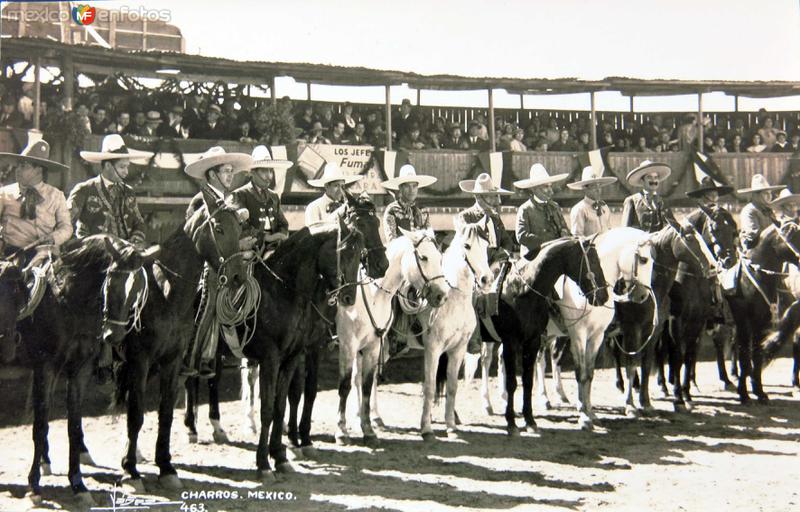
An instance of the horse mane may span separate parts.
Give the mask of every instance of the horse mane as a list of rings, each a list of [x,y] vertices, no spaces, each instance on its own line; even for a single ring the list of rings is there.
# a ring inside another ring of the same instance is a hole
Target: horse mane
[[[22,280],[22,273],[18,266],[11,262],[5,261],[0,261],[0,280],[7,281],[11,281]]]
[[[267,261],[277,261],[285,259],[287,255],[292,254],[298,250],[304,248],[307,244],[309,237],[324,237],[337,235],[338,225],[333,223],[326,223],[309,227],[305,227],[289,236],[286,240],[279,244],[275,250],[270,256]]]
[[[80,239],[71,239],[62,245],[62,250],[61,257],[64,268],[69,268],[71,271],[78,272],[91,269],[100,269],[105,270],[111,262],[111,257],[106,246],[106,241],[109,235],[99,234]]]

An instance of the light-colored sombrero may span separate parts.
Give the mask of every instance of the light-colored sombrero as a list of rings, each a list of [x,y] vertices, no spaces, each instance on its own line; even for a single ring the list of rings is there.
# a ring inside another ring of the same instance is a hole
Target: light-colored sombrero
[[[531,166],[529,173],[529,178],[520,180],[514,182],[514,186],[521,189],[528,189],[543,185],[556,183],[564,180],[569,176],[568,173],[557,174],[553,176],[549,175],[545,167],[541,163],[536,163]]]
[[[49,159],[50,146],[45,140],[40,140],[35,142],[29,142],[20,154],[12,153],[0,152],[0,159],[6,160],[10,160],[15,163],[18,162],[28,162],[34,165],[44,167],[46,170],[61,171],[69,170],[67,166]]]
[[[581,190],[596,185],[602,187],[615,183],[618,179],[615,177],[604,177],[598,174],[592,166],[586,166],[582,172],[581,179],[572,183],[568,183],[567,187],[574,190]]]
[[[800,204],[800,194],[793,193],[787,189],[782,189],[777,198],[768,204],[772,207],[776,207],[781,206],[788,203]]]
[[[308,184],[313,187],[321,188],[328,184],[335,181],[343,181],[345,186],[358,181],[364,177],[361,175],[345,175],[341,170],[337,164],[333,162],[330,162],[325,164],[321,178],[308,180]]]
[[[744,194],[756,192],[771,191],[778,191],[787,187],[784,185],[779,185],[771,186],[762,174],[754,174],[751,179],[751,187],[737,190],[737,194]]]
[[[628,183],[633,186],[642,186],[641,182],[643,177],[654,173],[658,174],[660,180],[667,178],[671,173],[671,169],[667,164],[645,160],[637,167],[629,172],[626,177]]]
[[[397,190],[401,184],[408,183],[417,183],[419,188],[427,187],[433,184],[437,181],[436,177],[425,175],[418,175],[412,164],[405,164],[400,169],[396,177],[385,181],[380,184],[385,188],[392,190]]]
[[[251,156],[243,153],[227,153],[223,147],[215,146],[209,149],[196,161],[186,165],[184,172],[188,175],[199,180],[204,180],[206,171],[215,166],[225,164],[232,164],[234,173],[237,173],[249,169],[253,160]]]
[[[286,160],[274,159],[270,149],[264,145],[258,145],[253,150],[251,155],[253,162],[249,168],[252,169],[261,168],[284,169],[290,168],[293,164],[293,162]]]
[[[482,173],[474,180],[463,180],[459,182],[459,187],[464,192],[479,195],[509,195],[514,193],[504,189],[495,185],[488,173]]]
[[[123,139],[119,134],[109,134],[102,139],[100,152],[90,151],[81,151],[80,156],[85,160],[92,163],[100,163],[107,160],[124,159],[133,159],[137,160],[148,159],[154,154],[150,152],[127,148]]]

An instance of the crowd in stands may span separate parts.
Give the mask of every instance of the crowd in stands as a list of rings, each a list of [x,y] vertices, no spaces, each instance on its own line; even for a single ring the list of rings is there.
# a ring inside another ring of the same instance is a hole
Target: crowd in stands
[[[244,95],[219,100],[198,92],[186,94],[147,94],[116,91],[110,94],[88,90],[78,94],[72,112],[86,132],[99,135],[113,133],[152,138],[231,140],[245,142],[288,143],[293,138],[313,143],[385,146],[387,141],[383,106],[300,102],[283,97],[273,107],[270,98],[255,98]],[[697,145],[700,129],[696,114],[657,114],[646,116],[623,115],[597,122],[596,135],[598,147],[621,152],[658,152],[681,151]],[[591,149],[591,125],[588,115],[565,116],[543,111],[518,111],[513,115],[497,116],[494,123],[497,149],[501,151],[558,151],[577,152]],[[434,109],[414,106],[407,99],[393,112],[391,121],[393,149],[489,150],[488,120],[477,111],[470,119],[455,123],[434,114]],[[790,133],[776,127],[776,118],[762,109],[750,124],[742,114],[716,115],[716,125],[708,118],[703,119],[703,152],[708,153],[782,152],[793,153],[800,151],[800,129],[785,122]],[[1,104],[0,127],[26,128],[32,126],[33,110],[32,83],[10,88],[0,82]],[[42,119],[64,107],[56,94],[42,94]],[[276,135],[276,116],[286,129]]]

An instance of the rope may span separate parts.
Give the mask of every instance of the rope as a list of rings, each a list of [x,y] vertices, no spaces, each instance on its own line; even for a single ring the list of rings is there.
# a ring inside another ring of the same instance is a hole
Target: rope
[[[23,309],[18,313],[17,322],[30,316],[38,306],[41,301],[46,290],[45,279],[48,269],[46,265],[45,267],[32,267],[31,271],[33,274],[34,280],[30,298]]]
[[[237,290],[222,286],[218,291],[216,301],[216,316],[222,326],[234,327],[245,324],[245,333],[241,343],[241,347],[247,345],[254,335],[257,319],[257,313],[261,300],[261,286],[252,274],[252,265],[250,265],[244,282]]]
[[[659,322],[658,309],[658,305],[656,297],[654,293],[650,287],[646,287],[650,296],[653,300],[654,308],[653,319],[651,331],[648,337],[642,345],[636,351],[627,351],[620,345],[618,336],[614,336],[611,338],[619,351],[628,356],[633,357],[637,356],[643,352],[651,341],[655,338],[655,333]]]

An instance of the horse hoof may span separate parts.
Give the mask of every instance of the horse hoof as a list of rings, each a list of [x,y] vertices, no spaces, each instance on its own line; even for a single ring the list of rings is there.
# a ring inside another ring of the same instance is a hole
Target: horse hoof
[[[682,402],[675,401],[673,404],[674,412],[678,413],[683,412],[687,412],[687,408],[685,402],[680,401]]]
[[[584,431],[592,431],[594,427],[592,419],[587,415],[581,414],[578,421],[579,428]]]
[[[768,405],[770,401],[770,400],[766,394],[762,394],[764,395],[758,395],[757,399],[759,404],[762,405]]]
[[[178,490],[183,488],[183,484],[176,474],[168,474],[159,477],[159,483],[163,488],[171,490]]]
[[[685,403],[686,412],[689,412],[693,411],[694,407],[694,405],[692,401],[690,400],[686,400]]]
[[[40,474],[43,476],[51,476],[52,474],[52,468],[50,463],[41,463],[40,468]]]
[[[335,438],[335,443],[340,446],[346,446],[352,444],[352,442],[350,436],[346,434],[340,433],[336,433]]]
[[[378,437],[374,435],[369,435],[371,436],[364,436],[363,440],[365,445],[370,448],[377,448],[380,444]]]
[[[374,428],[384,429],[386,428],[382,418],[378,417],[377,417],[370,420],[373,427]]]
[[[493,409],[491,405],[488,405],[484,407],[485,414],[489,416],[495,415]]]
[[[96,464],[91,455],[89,452],[82,452],[79,456],[79,461],[81,465],[85,465],[96,466]]]
[[[537,401],[537,406],[538,410],[551,410],[552,406],[549,400],[544,400],[542,401]]]
[[[729,381],[724,383],[721,390],[727,392],[737,392],[737,386],[732,383],[732,382]]]
[[[426,443],[432,443],[436,441],[436,437],[434,433],[432,432],[423,432],[422,435],[423,441]]]
[[[519,437],[520,433],[519,427],[515,426],[508,426],[507,429],[507,434],[511,437]]]
[[[198,442],[198,434],[194,433],[189,433],[187,436],[187,440],[189,444],[197,444]]]
[[[301,452],[301,453],[304,457],[313,459],[317,457],[318,453],[317,449],[313,446],[304,446],[300,448]]]
[[[461,438],[459,432],[455,429],[448,429],[447,432],[447,438],[453,440],[457,440]]]
[[[145,493],[146,490],[142,478],[133,478],[127,477],[122,479],[122,485],[123,491],[129,494],[140,494]]]
[[[288,448],[293,455],[295,461],[296,460],[302,460],[304,457],[303,453],[300,448],[300,447],[292,445],[291,444]]]
[[[145,458],[137,446],[135,456],[137,463],[141,463],[145,461]]]
[[[624,412],[626,417],[629,418],[635,418],[639,417],[639,411],[633,406],[627,405],[625,408]]]
[[[277,477],[275,475],[273,471],[270,470],[258,471],[258,477],[260,481],[262,486],[270,486],[274,485],[277,481]]]
[[[213,434],[213,439],[215,443],[220,444],[229,444],[230,442],[226,432],[225,432],[221,430],[219,431],[214,431]]]
[[[297,473],[296,469],[290,462],[286,461],[280,463],[276,465],[276,472],[283,474],[288,474]]]
[[[75,495],[75,498],[78,504],[78,506],[82,509],[94,507],[97,505],[89,492],[80,492]]]
[[[26,498],[30,503],[33,507],[37,507],[41,506],[43,500],[41,494],[36,494],[32,492],[29,492],[26,494]]]
[[[455,412],[454,415],[454,420],[456,425],[461,425],[462,423],[459,416],[457,412]]]

